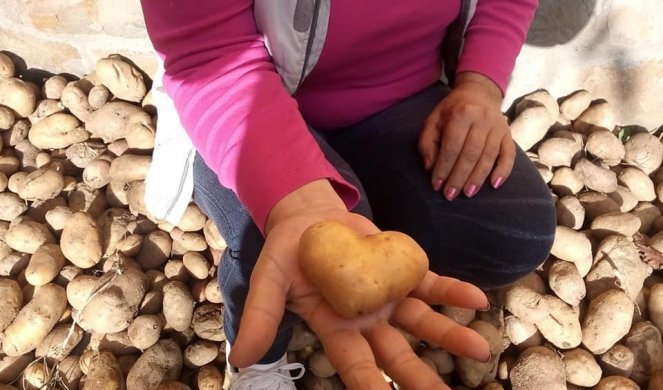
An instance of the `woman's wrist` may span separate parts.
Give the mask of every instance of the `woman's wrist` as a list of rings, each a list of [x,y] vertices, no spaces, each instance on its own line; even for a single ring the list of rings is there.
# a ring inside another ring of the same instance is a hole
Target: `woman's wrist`
[[[330,210],[334,209],[347,210],[345,204],[335,191],[328,179],[318,179],[303,185],[288,194],[276,203],[272,208],[267,217],[265,225],[265,234],[267,235],[271,229],[282,221],[297,215],[302,214],[309,213],[315,210]]]
[[[469,85],[473,85],[480,88],[488,94],[491,98],[493,100],[500,104],[503,98],[503,93],[500,87],[490,78],[480,73],[476,72],[465,71],[457,74],[456,77],[454,87]]]

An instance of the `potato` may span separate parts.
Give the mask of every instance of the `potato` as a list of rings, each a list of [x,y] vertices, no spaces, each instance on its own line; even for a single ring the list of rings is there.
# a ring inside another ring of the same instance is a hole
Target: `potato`
[[[545,295],[546,306],[550,309],[549,315],[535,323],[536,327],[540,331],[544,338],[557,347],[563,349],[575,348],[582,342],[582,334],[578,312],[556,297],[551,295]]]
[[[352,317],[377,310],[387,302],[404,297],[420,282],[428,268],[428,260],[425,253],[414,240],[399,232],[381,233],[363,237],[353,230],[338,222],[328,221],[313,225],[301,235],[299,250],[300,267],[308,279],[320,289],[322,294],[336,311],[343,316]]]
[[[46,99],[39,102],[35,111],[28,118],[30,123],[34,124],[54,114],[59,113],[65,112],[66,109],[59,100]],[[27,137],[27,131],[26,134]]]
[[[112,353],[117,357],[121,356],[138,354],[140,351],[132,345],[128,335],[128,330],[118,332],[102,334],[98,333],[92,333],[88,347],[94,350],[104,350]]]
[[[516,316],[512,315],[508,315],[505,319],[505,332],[510,342],[518,348],[521,349],[525,349],[543,344],[543,337],[536,327],[535,325],[522,320]]]
[[[632,135],[626,142],[624,146],[626,152],[624,162],[640,169],[648,175],[654,172],[660,166],[663,161],[663,146],[657,137],[648,133],[638,133]]]
[[[585,158],[581,158],[575,165],[574,170],[582,179],[584,185],[588,188],[595,191],[605,193],[610,193],[616,191],[618,184],[616,173],[608,169],[596,165]]]
[[[16,157],[12,156],[0,156],[0,172],[3,172],[6,176],[10,177],[18,171],[20,167],[20,162]]]
[[[29,263],[30,255],[28,254],[17,252],[13,252],[4,256],[0,261],[0,276],[7,276],[16,277],[26,268]]]
[[[199,337],[206,340],[220,342],[226,340],[224,329],[224,323],[223,306],[218,304],[206,303],[197,306],[193,314],[192,324],[195,334]]]
[[[20,381],[23,390],[39,390],[47,387],[47,384],[52,381],[49,371],[49,369],[44,362],[32,362],[23,372]]]
[[[25,272],[26,281],[34,286],[41,286],[54,280],[65,264],[65,259],[58,244],[44,244],[35,251],[30,260]]]
[[[619,212],[615,213],[609,213],[598,216],[591,222],[591,231],[593,235],[599,239],[603,239],[611,235],[622,235],[626,237],[630,237],[634,234],[639,231],[641,224],[640,219],[631,213],[626,213]]]
[[[566,390],[566,373],[564,364],[561,358],[553,351],[545,347],[531,347],[521,354],[516,363],[511,370],[509,375],[513,390],[547,389],[554,390]]]
[[[57,100],[61,99],[63,89],[65,88],[68,82],[66,78],[60,75],[54,75],[47,79],[44,84],[43,89],[44,94],[47,99],[53,99]]]
[[[629,189],[638,201],[652,201],[656,198],[656,194],[653,181],[649,177],[648,175],[638,168],[630,167],[626,167],[619,173],[618,178],[619,182]]]
[[[90,268],[98,264],[101,259],[102,253],[102,246],[99,228],[93,218],[86,213],[80,211],[73,214],[65,223],[61,237],[61,248],[65,257],[75,265],[84,269]]]
[[[25,354],[17,357],[0,354],[0,383],[13,383],[21,374],[34,360],[34,356],[31,354]],[[1,387],[0,390],[4,390]]]
[[[219,353],[219,346],[213,342],[205,340],[197,340],[187,346],[184,352],[184,364],[188,367],[194,369],[213,362],[217,357]]]
[[[141,355],[131,368],[127,377],[127,390],[156,390],[161,382],[178,379],[182,366],[182,353],[177,343],[171,340],[160,340]]]
[[[16,70],[14,64],[9,56],[1,52],[0,53],[0,78],[9,78],[14,77]]]
[[[27,220],[23,220],[8,229],[5,235],[5,242],[14,250],[30,254],[34,254],[39,247],[44,244],[49,244],[54,242],[54,238],[53,236],[45,225],[35,222]]]
[[[592,265],[592,251],[591,242],[584,234],[563,226],[557,226],[555,237],[551,251],[552,255],[560,259],[574,263],[583,277],[588,273]]]
[[[107,148],[104,144],[96,142],[81,142],[73,144],[66,149],[66,156],[76,167],[84,169],[93,161],[105,152]]]
[[[570,94],[562,99],[559,105],[561,115],[568,120],[574,120],[580,115],[588,108],[591,103],[591,95],[588,91],[584,90],[579,90]]]
[[[462,326],[466,326],[475,320],[476,314],[476,310],[453,306],[449,305],[441,306],[440,313],[448,318],[454,321]]]
[[[88,103],[87,89],[80,81],[78,82],[72,82],[67,84],[62,92],[61,100],[63,105],[78,119],[83,122],[88,122],[90,119],[94,108]]]
[[[614,201],[619,207],[619,211],[628,212],[632,210],[637,206],[638,202],[636,198],[629,189],[623,186],[618,186],[616,191],[609,194],[608,193],[608,197]]]
[[[580,229],[583,225],[585,218],[585,209],[579,200],[573,196],[563,196],[556,204],[557,224],[576,230]]]
[[[192,321],[194,308],[194,302],[189,289],[185,284],[179,281],[170,281],[163,286],[163,311],[166,321],[166,326],[178,331],[182,331],[190,326]]]
[[[64,288],[52,283],[40,287],[28,304],[22,308],[13,322],[5,331],[5,337],[3,341],[3,352],[10,356],[20,356],[35,349],[50,332],[65,311],[67,306],[66,295]]]
[[[111,178],[110,176],[111,162],[104,159],[95,159],[84,169],[83,174],[83,180],[86,184],[92,188],[99,189],[103,188],[110,182]]]
[[[612,131],[616,125],[615,113],[611,105],[606,100],[599,100],[594,102],[575,119],[572,124],[573,131],[588,135],[597,130],[603,130]]]
[[[582,176],[578,173],[570,168],[566,167],[560,167],[555,171],[550,183],[551,186],[557,195],[561,196],[574,195],[581,191],[584,185]]]
[[[566,261],[554,261],[550,266],[548,277],[548,282],[551,289],[558,297],[571,306],[575,306],[579,304],[586,295],[586,290],[584,281],[577,268],[574,264]]]
[[[640,390],[640,387],[634,382],[627,378],[619,376],[610,376],[602,378],[600,382],[594,388],[594,390]]]
[[[188,251],[201,252],[207,250],[207,243],[203,235],[191,232],[183,232],[178,228],[174,228],[170,235],[173,239],[173,246],[172,250],[174,255],[182,255]]]
[[[595,354],[601,354],[605,352],[627,334],[631,326],[632,318],[634,307],[633,301],[621,290],[612,289],[604,292],[591,300],[582,327],[582,343],[589,351]]]
[[[186,269],[190,275],[197,279],[204,280],[209,276],[210,265],[206,258],[198,252],[186,252],[183,257],[183,264]]]
[[[647,202],[642,202],[637,206],[636,206],[632,213],[640,220],[640,227],[639,232],[643,234],[648,234],[651,230],[655,220],[661,216],[661,210],[657,207],[651,203]]]
[[[146,236],[140,252],[137,257],[137,260],[144,269],[154,269],[159,267],[166,262],[170,255],[172,244],[170,236],[166,233],[162,231],[156,230]]]
[[[635,323],[624,339],[624,345],[634,353],[634,363],[630,378],[641,386],[645,386],[650,376],[655,372],[663,369],[663,344],[660,331],[649,321]]]
[[[79,356],[75,355],[70,355],[61,361],[58,365],[58,374],[60,379],[66,388],[71,389],[75,389],[79,387],[80,380],[83,374],[80,368],[79,361]]]
[[[107,87],[101,85],[98,86],[94,86],[90,91],[88,95],[88,102],[91,107],[96,110],[100,108],[109,101],[110,101],[112,97],[110,92]]]
[[[539,161],[547,165],[553,167],[565,166],[570,167],[572,163],[581,153],[582,146],[574,140],[563,138],[552,137],[543,141],[538,148]]]
[[[82,329],[74,324],[63,324],[55,327],[44,339],[37,347],[35,351],[36,358],[43,357],[51,364],[56,361],[60,361],[67,357],[81,341],[83,338],[84,334]]]
[[[127,126],[127,132],[126,139],[129,149],[149,151],[154,148],[155,142],[155,126],[150,122],[148,123],[129,123]]]
[[[555,123],[556,117],[553,118],[547,108],[543,105],[533,105],[524,109],[517,116],[510,125],[511,133],[513,139],[522,149],[526,151],[544,138],[550,127]]]
[[[199,368],[196,374],[196,379],[197,389],[202,390],[222,390],[223,378],[223,374],[214,365],[210,364]]]
[[[223,297],[220,290],[217,278],[212,278],[207,284],[205,288],[205,296],[206,300],[212,303],[223,303],[224,301]]]
[[[603,375],[610,376],[614,375],[628,377],[630,376],[634,365],[635,358],[633,352],[628,348],[620,344],[616,344],[599,356],[599,362],[603,370]]]
[[[152,156],[146,156],[131,154],[123,154],[123,155],[114,159],[111,164],[109,174],[111,180],[116,182],[127,183],[141,180],[145,180],[148,170],[152,160]]]
[[[0,220],[5,221],[12,221],[28,209],[28,205],[16,194],[8,192],[0,192]]]
[[[112,353],[102,351],[93,354],[91,358],[87,374],[82,390],[110,389],[113,390],[123,390],[126,388],[124,378],[118,362]]]
[[[112,55],[108,57],[100,60],[96,63],[95,72],[100,82],[110,90],[114,96],[120,99],[132,102],[140,103],[147,91],[143,77],[139,70],[127,62],[120,55]]]
[[[653,286],[650,289],[648,304],[648,310],[649,316],[652,322],[659,330],[659,331],[663,332],[663,283],[658,283]]]
[[[85,141],[89,138],[89,134],[84,128],[79,126],[80,124],[76,117],[65,113],[56,113],[44,119],[33,125],[28,134],[28,138],[31,143],[38,148],[43,149],[50,149],[65,148],[76,143]]]
[[[652,272],[651,268],[640,260],[638,249],[628,238],[617,236],[610,236],[600,243],[594,261],[595,265],[586,277],[586,284],[589,297],[592,298],[609,289],[619,286],[627,293],[630,299],[635,300],[639,292],[642,288],[644,281]]]
[[[126,136],[126,127],[128,123],[128,118],[135,113],[140,111],[141,108],[125,102],[117,101],[113,101],[106,104],[91,114],[89,119],[86,123],[86,129],[91,133],[94,138],[100,138],[106,143],[110,143]]]
[[[12,128],[16,121],[16,119],[13,114],[12,110],[7,107],[0,106],[0,131],[8,130]]]
[[[88,300],[92,294],[99,278],[95,276],[82,274],[84,275],[79,275],[73,278],[71,282],[67,284],[66,288],[67,300],[72,307],[77,310],[83,310]]]
[[[78,183],[75,190],[71,191],[68,196],[69,208],[75,211],[79,211],[86,212],[90,217],[97,218],[107,207],[104,194],[99,191],[88,186],[84,183]]]
[[[545,106],[553,120],[557,120],[560,113],[557,101],[552,97],[548,91],[544,89],[541,89],[523,96],[516,105],[516,115],[520,114],[524,110],[529,107],[536,106]]]
[[[143,350],[148,348],[155,344],[159,340],[163,326],[161,321],[158,316],[146,314],[136,317],[128,329],[128,335],[132,345],[139,349]]]
[[[603,130],[593,131],[588,137],[586,145],[586,151],[591,155],[600,159],[600,162],[605,165],[612,166],[620,164],[625,155],[625,150],[624,146],[621,142],[611,131]]]
[[[601,369],[592,354],[581,348],[574,349],[562,352],[564,365],[565,365],[567,381],[572,384],[585,387],[591,387],[595,385],[600,381],[602,373]]]
[[[495,379],[494,369],[499,358],[499,355],[502,351],[502,334],[490,323],[483,321],[474,321],[468,327],[474,330],[486,339],[490,347],[491,357],[488,362],[479,362],[473,359],[465,357],[456,357],[455,361],[457,371],[462,383],[469,387],[475,388],[481,384]]]
[[[0,304],[3,308],[0,312],[0,332],[7,328],[14,320],[20,311],[23,305],[23,293],[21,287],[15,280],[4,278],[0,278]]]
[[[95,292],[85,307],[81,312],[79,324],[84,330],[99,333],[113,333],[122,331],[128,328],[136,314],[148,287],[148,279],[141,271],[131,267],[127,267],[121,273],[113,272],[108,272],[100,278],[95,286]]]
[[[13,77],[7,78],[0,78],[0,105],[5,106],[13,110],[14,113],[17,118],[26,118],[35,111],[37,102],[36,87],[35,85]]]

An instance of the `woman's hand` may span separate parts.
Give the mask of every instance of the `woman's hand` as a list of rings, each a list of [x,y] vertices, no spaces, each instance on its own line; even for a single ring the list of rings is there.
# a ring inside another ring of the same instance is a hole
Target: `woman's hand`
[[[408,298],[387,304],[377,312],[349,320],[337,314],[305,277],[300,269],[297,255],[300,236],[310,225],[323,220],[337,220],[365,234],[371,234],[379,231],[371,221],[359,215],[348,212],[338,197],[333,201],[310,201],[307,191],[319,199],[322,194],[335,194],[326,179],[308,184],[282,200],[270,213],[267,225],[266,242],[251,276],[251,284],[237,339],[232,347],[230,362],[237,367],[246,367],[258,361],[271,346],[286,307],[301,316],[318,336],[328,357],[349,390],[389,389],[378,367],[403,387],[412,390],[448,389],[436,373],[417,357],[396,327],[456,354],[467,356],[482,361],[490,358],[489,345],[479,334],[448,319],[430,308],[429,304],[446,304],[477,309],[487,309],[488,302],[484,294],[476,287],[454,279],[441,277],[429,272]]]
[[[435,191],[444,190],[445,197],[449,200],[455,199],[462,190],[469,198],[475,195],[489,176],[493,187],[498,188],[510,175],[515,160],[515,145],[511,137],[510,130],[500,108],[502,97],[500,88],[486,77],[478,73],[464,72],[457,75],[455,87],[436,107],[427,119],[419,139],[419,149],[424,159],[425,168],[432,171],[432,184]]]

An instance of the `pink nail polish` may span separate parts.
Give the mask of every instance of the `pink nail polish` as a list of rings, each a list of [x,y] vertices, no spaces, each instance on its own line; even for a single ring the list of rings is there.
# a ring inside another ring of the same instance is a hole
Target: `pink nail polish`
[[[500,187],[503,183],[504,181],[503,177],[499,176],[493,183],[493,187],[496,189]]]
[[[473,184],[469,186],[466,191],[466,196],[470,198],[474,196],[477,192],[478,188],[476,185]]]
[[[446,199],[450,201],[454,200],[457,197],[458,193],[458,189],[457,189],[454,187],[450,187],[446,190],[445,195]]]
[[[427,156],[425,156],[424,159],[424,166],[426,170],[430,169],[430,158]]]
[[[433,187],[434,191],[438,192],[441,190],[444,180],[440,179],[438,179],[434,182]]]

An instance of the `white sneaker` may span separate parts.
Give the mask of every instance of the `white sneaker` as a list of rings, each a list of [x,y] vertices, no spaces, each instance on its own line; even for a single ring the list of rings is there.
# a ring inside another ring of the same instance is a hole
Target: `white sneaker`
[[[300,363],[287,363],[287,352],[283,357],[276,362],[269,364],[256,364],[249,367],[237,370],[226,361],[226,375],[230,377],[229,384],[229,390],[296,390],[294,381],[303,377],[305,370],[304,366]],[[226,348],[226,355],[229,355],[229,347],[227,343]],[[292,371],[299,371],[296,375],[292,376]]]

